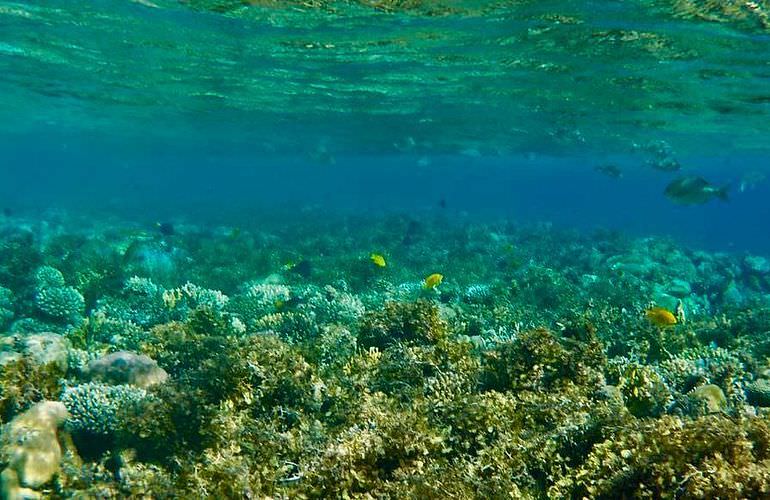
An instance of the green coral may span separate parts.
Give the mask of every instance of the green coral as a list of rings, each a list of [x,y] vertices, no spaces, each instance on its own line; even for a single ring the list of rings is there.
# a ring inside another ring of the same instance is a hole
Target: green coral
[[[0,423],[7,422],[15,415],[26,409],[36,402],[47,400],[56,400],[61,391],[60,382],[66,372],[61,366],[54,363],[42,365],[35,362],[30,356],[7,357],[0,362]]]
[[[4,287],[0,286],[0,332],[8,326],[15,316],[14,307],[14,296],[12,290]]]
[[[137,406],[147,398],[147,390],[127,385],[110,385],[92,382],[65,388],[59,399],[71,414],[66,423],[67,427],[73,431],[102,436],[107,436],[126,429],[127,423],[124,415],[133,407]]]
[[[556,497],[627,498],[762,498],[770,491],[770,426],[767,420],[755,418],[734,420],[720,415],[712,415],[689,421],[668,415],[655,420],[643,420],[622,428],[601,443],[595,446],[583,464],[571,471],[549,491],[549,495]]]
[[[672,394],[665,382],[655,370],[650,366],[632,362],[620,362],[612,366],[610,379],[616,383],[623,396],[627,408],[633,415],[640,417],[659,416],[666,412],[673,401]]]
[[[42,290],[46,288],[62,288],[66,286],[64,275],[57,269],[51,266],[42,266],[36,270],[34,277],[34,285],[37,290]]]
[[[80,321],[85,311],[85,300],[78,290],[72,287],[49,287],[41,289],[37,294],[35,301],[38,308],[45,316],[57,322],[66,323],[76,323]]]
[[[365,348],[372,347],[383,348],[398,342],[413,344],[433,344],[448,336],[449,327],[445,320],[441,318],[437,304],[425,300],[420,300],[410,303],[388,302],[381,311],[373,311],[365,314],[360,323],[358,339],[361,346]]]

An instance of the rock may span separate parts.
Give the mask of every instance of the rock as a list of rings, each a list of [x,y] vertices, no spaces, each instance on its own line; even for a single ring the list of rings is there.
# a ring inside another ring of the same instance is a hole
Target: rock
[[[58,472],[62,453],[57,434],[57,429],[68,417],[68,412],[61,402],[44,401],[36,404],[12,420],[3,434],[2,457],[8,464],[1,477],[2,485],[2,497],[12,499],[39,498],[40,494],[30,489],[38,488],[48,482]]]
[[[754,273],[759,274],[765,274],[770,273],[770,260],[764,257],[760,256],[747,256],[744,260],[744,264],[747,270]]]
[[[692,288],[689,282],[681,279],[673,279],[666,288],[666,293],[672,296],[680,298],[684,298],[688,296],[692,293]]]
[[[127,351],[120,351],[99,358],[90,362],[86,371],[91,380],[100,381],[111,384],[129,384],[143,389],[166,381],[168,377],[167,372],[158,366],[157,362],[147,356]]]

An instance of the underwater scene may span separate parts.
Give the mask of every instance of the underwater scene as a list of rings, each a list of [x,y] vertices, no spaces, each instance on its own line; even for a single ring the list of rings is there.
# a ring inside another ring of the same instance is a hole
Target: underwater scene
[[[0,499],[708,499],[770,499],[770,91],[770,0],[45,0],[0,0]]]

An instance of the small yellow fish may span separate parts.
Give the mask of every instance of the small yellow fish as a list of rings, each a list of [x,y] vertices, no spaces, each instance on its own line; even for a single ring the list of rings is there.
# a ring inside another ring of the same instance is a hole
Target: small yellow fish
[[[423,287],[427,289],[433,289],[440,285],[443,280],[443,275],[438,273],[434,273],[426,277],[424,281]]]
[[[654,325],[662,328],[665,327],[670,327],[678,323],[676,316],[672,312],[665,308],[661,307],[653,307],[646,310],[645,313],[646,318]]]
[[[386,267],[386,262],[384,257],[380,254],[372,253],[370,256],[371,261],[377,266],[380,267]]]

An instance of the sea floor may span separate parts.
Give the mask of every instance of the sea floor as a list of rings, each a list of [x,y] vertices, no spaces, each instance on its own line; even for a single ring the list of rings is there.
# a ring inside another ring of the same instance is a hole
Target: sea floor
[[[289,498],[761,498],[770,495],[770,265],[766,256],[698,251],[666,238],[638,238],[607,230],[579,232],[501,220],[487,223],[444,214],[343,217],[310,211],[236,226],[208,226],[179,222],[144,223],[115,219],[96,220],[63,213],[33,218],[0,215],[0,373],[2,498]]]

